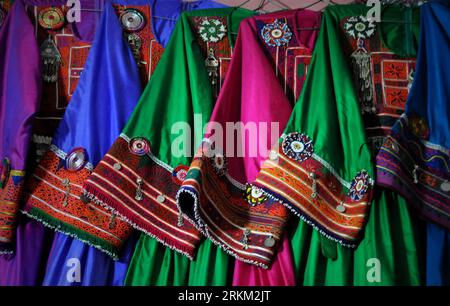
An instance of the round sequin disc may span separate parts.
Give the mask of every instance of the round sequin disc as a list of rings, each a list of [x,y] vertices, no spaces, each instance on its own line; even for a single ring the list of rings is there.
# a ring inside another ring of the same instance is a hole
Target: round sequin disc
[[[81,148],[75,148],[68,154],[65,161],[66,169],[70,171],[78,171],[80,170],[86,165],[87,161],[87,153],[85,149]]]
[[[136,32],[142,30],[146,23],[145,17],[144,16],[139,10],[131,8],[129,8],[124,10],[120,16],[120,20],[124,29],[127,31],[132,32]]]

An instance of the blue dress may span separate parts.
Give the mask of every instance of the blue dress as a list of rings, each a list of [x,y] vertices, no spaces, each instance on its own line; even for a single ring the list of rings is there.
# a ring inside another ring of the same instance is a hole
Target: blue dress
[[[450,279],[450,160],[449,156],[450,142],[450,73],[450,3],[446,1],[433,1],[421,6],[421,26],[420,43],[414,80],[406,105],[405,112],[392,129],[377,157],[377,182],[398,192],[414,205],[421,217],[428,222],[427,226],[426,283],[430,285],[450,285]]]

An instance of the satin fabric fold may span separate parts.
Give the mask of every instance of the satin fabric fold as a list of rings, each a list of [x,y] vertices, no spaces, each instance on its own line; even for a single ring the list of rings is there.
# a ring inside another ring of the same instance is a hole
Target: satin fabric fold
[[[375,187],[367,214],[367,224],[360,229],[359,241],[355,250],[341,245],[329,239],[319,227],[311,228],[309,220],[295,222],[290,230],[290,237],[297,282],[303,285],[422,285],[424,280],[423,262],[423,226],[410,210],[404,199],[379,187]],[[345,173],[356,173],[362,168],[368,171],[373,171],[373,160],[372,155],[376,150],[368,140],[366,126],[377,121],[365,121],[361,113],[365,102],[380,108],[378,100],[363,101],[359,95],[359,81],[353,69],[351,61],[351,53],[354,46],[349,38],[350,34],[345,32],[345,23],[354,20],[349,18],[356,16],[366,16],[367,7],[355,5],[330,6],[324,12],[322,26],[302,93],[296,104],[285,133],[296,132],[308,134],[314,140],[314,154],[319,155],[334,166],[338,166],[337,173],[345,178]],[[370,51],[371,60],[376,61],[379,53],[387,56],[386,60],[399,62],[403,65],[410,62],[403,51],[396,58],[391,58],[393,51],[397,54],[395,46],[390,51],[386,41],[394,42],[396,47],[404,48],[412,42],[402,43],[402,39],[411,39],[411,31],[406,36],[399,28],[398,24],[390,25],[377,24],[374,36],[369,38],[371,42],[364,45]],[[403,8],[388,7],[383,9],[382,18],[405,18],[410,12]],[[378,98],[377,85],[380,79],[374,79],[368,88],[374,92],[373,97]],[[304,193],[305,198],[311,196],[312,187]],[[377,41],[377,35],[384,38],[383,43]],[[402,82],[399,87],[408,85]],[[318,189],[319,194],[325,190]],[[352,207],[344,207],[343,211]],[[337,121],[339,126],[333,126]],[[329,169],[329,164],[323,167]]]
[[[27,164],[27,158],[31,140],[31,133],[34,116],[39,107],[41,94],[39,48],[36,42],[32,25],[28,17],[22,0],[18,0],[13,5],[0,31],[0,50],[2,55],[0,61],[0,142],[0,240],[0,254],[15,252],[14,239],[20,200],[23,196],[22,192]]]
[[[95,165],[101,158],[128,118],[138,100],[141,91],[139,76],[136,63],[127,44],[123,39],[122,30],[111,3],[108,1],[104,8],[84,70],[71,101],[59,126],[52,145],[65,152],[69,152],[75,147],[80,146],[84,148],[88,154],[89,162]],[[133,240],[129,241],[119,261],[115,262],[110,257],[96,249],[73,238],[60,234],[56,234],[47,265],[47,271],[44,281],[44,285],[122,285],[131,252],[134,247]],[[80,205],[80,209],[86,204],[79,201],[70,205]],[[31,210],[32,216],[39,219],[42,214],[36,214]],[[81,277],[75,277],[78,268]],[[31,214],[29,209],[26,214]],[[63,228],[64,231],[71,227]]]

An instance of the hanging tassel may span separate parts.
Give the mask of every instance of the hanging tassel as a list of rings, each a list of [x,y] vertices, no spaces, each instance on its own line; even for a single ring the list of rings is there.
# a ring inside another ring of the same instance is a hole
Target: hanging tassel
[[[70,196],[70,192],[71,188],[70,187],[70,183],[69,179],[64,179],[62,182],[62,183],[65,188],[65,192],[63,201],[63,205],[65,208],[68,204],[69,196]]]
[[[312,189],[311,198],[314,199],[317,197],[317,187],[316,174],[313,172],[312,172],[309,174],[309,178],[312,179]]]
[[[179,212],[177,225],[178,227],[182,227],[184,225],[183,212],[182,214],[181,209]]]
[[[109,229],[113,229],[114,228],[116,224],[115,220],[116,218],[116,214],[114,213],[112,213],[109,224]]]
[[[241,241],[244,245],[243,247],[246,251],[247,250],[249,246],[248,247],[249,240],[249,236],[251,233],[251,231],[249,229],[245,229],[243,235],[244,235]]]
[[[370,64],[370,55],[364,47],[364,40],[358,37],[357,46],[357,50],[352,53],[352,64],[356,80],[359,90],[358,94],[361,105],[361,111],[364,115],[364,113],[375,113],[376,109],[374,103],[372,87],[371,73]]]
[[[414,184],[418,184],[418,174],[417,174],[419,166],[418,165],[414,165],[414,167],[413,172],[412,170]]]
[[[213,48],[209,48],[207,60],[206,58],[205,63],[208,75],[213,86],[217,84],[219,62],[218,61],[215,57]]]
[[[56,45],[50,36],[48,39],[43,42],[40,48],[42,62],[43,80],[46,82],[56,82],[58,78],[59,67],[61,63],[61,56]]]
[[[135,196],[135,199],[138,201],[142,201],[143,199],[142,186],[143,182],[142,178],[138,178],[136,181],[137,185],[138,184]]]

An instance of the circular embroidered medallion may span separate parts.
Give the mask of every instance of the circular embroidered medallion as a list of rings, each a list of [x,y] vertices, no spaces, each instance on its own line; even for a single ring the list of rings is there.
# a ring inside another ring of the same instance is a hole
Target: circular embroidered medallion
[[[375,32],[376,26],[373,20],[369,20],[363,16],[353,16],[348,18],[343,27],[346,32],[348,36],[354,39],[366,39],[371,37]]]
[[[307,159],[312,156],[313,152],[313,148],[312,141],[307,135],[296,132],[294,132],[287,135],[283,140],[282,145],[282,149],[285,155],[297,161],[301,162]]]
[[[355,201],[359,201],[363,198],[366,193],[369,186],[369,176],[367,172],[368,171],[363,170],[359,172],[358,172],[354,179],[351,181],[349,190],[349,194],[350,198]]]
[[[172,178],[173,182],[179,185],[181,185],[186,178],[189,168],[188,166],[183,165],[179,165],[173,170],[172,174]]]
[[[227,164],[225,156],[221,153],[215,153],[214,157],[210,158],[212,159],[212,163],[214,168],[219,175],[224,175],[225,173],[227,168]]]
[[[54,30],[58,30],[62,28],[63,27],[65,23],[65,19],[63,11],[59,8],[55,7],[48,7],[50,8],[45,8],[40,11],[38,15],[38,21],[41,26],[46,29]]]
[[[10,161],[7,157],[4,157],[0,165],[0,188],[4,188],[6,185],[9,178],[10,170],[11,170]]]
[[[66,169],[73,172],[81,170],[86,164],[87,162],[87,153],[85,149],[81,148],[75,148],[66,156],[65,163]]]
[[[273,23],[265,25],[261,30],[261,35],[267,45],[274,47],[277,46],[283,46],[289,43],[289,42],[292,37],[292,33],[289,28],[287,24],[283,22],[279,22],[276,18]]]
[[[227,32],[226,27],[220,20],[216,19],[207,18],[201,21],[199,28],[198,26],[198,32],[203,41],[208,42],[214,42],[214,43],[218,42],[224,38]]]
[[[267,199],[267,197],[262,189],[247,183],[246,185],[245,194],[246,201],[252,206],[253,206],[264,203]]]
[[[131,8],[128,8],[123,11],[120,16],[120,19],[122,26],[126,31],[131,32],[135,32],[139,31],[143,29],[146,23],[145,17],[144,16],[139,10]]]
[[[1,27],[3,23],[6,18],[6,13],[4,9],[0,6],[0,27]]]
[[[413,114],[409,116],[408,120],[411,131],[416,137],[427,140],[429,136],[429,130],[428,125],[425,119],[421,117],[416,114]]]
[[[148,140],[142,137],[133,137],[129,142],[129,148],[130,152],[136,155],[142,156],[148,154],[150,151],[150,144]]]

